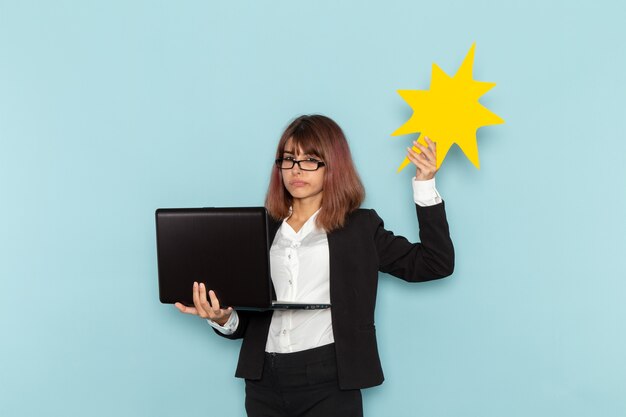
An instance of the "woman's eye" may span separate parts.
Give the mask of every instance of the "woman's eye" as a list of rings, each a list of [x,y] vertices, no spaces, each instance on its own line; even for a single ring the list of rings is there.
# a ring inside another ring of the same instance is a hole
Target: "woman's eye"
[[[295,160],[294,157],[288,156],[286,156],[282,158],[284,160],[291,161]]]

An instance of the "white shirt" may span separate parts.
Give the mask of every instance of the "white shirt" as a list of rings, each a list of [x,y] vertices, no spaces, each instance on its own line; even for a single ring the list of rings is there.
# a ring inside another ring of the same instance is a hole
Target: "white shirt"
[[[313,303],[330,303],[329,278],[329,251],[326,233],[314,223],[319,210],[304,223],[298,233],[285,221],[281,224],[270,250],[271,277],[276,291],[277,300]],[[289,353],[318,347],[334,342],[330,309],[322,310],[277,310],[273,312],[265,352]],[[412,179],[414,202],[422,207],[439,204],[442,200],[435,187],[435,179],[420,181]],[[232,334],[238,328],[238,314],[234,311],[224,327],[207,319],[209,324],[223,334]]]
[[[278,301],[287,301],[313,303],[330,303],[329,273],[330,273],[328,240],[325,231],[317,227],[315,221],[319,212],[318,209],[303,225],[298,232],[294,231],[288,223],[284,220],[277,233],[270,250],[271,275]],[[334,342],[330,309],[319,310],[277,310],[273,313],[266,345],[266,352],[289,353],[313,348]]]

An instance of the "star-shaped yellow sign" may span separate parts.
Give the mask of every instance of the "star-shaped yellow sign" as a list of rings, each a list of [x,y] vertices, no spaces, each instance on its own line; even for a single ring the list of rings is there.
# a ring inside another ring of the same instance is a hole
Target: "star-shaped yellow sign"
[[[399,95],[413,108],[413,114],[409,120],[391,135],[395,136],[416,133],[421,133],[417,141],[425,145],[424,135],[437,144],[437,168],[439,168],[449,150],[454,143],[458,144],[466,156],[476,167],[480,168],[476,138],[476,131],[483,126],[505,123],[504,120],[479,103],[478,99],[493,87],[495,83],[476,81],[472,79],[475,44],[473,44],[457,72],[453,77],[448,76],[440,67],[433,63],[430,90],[398,90]],[[399,167],[398,172],[411,162],[406,158]],[[413,147],[414,151],[421,152],[417,147]]]

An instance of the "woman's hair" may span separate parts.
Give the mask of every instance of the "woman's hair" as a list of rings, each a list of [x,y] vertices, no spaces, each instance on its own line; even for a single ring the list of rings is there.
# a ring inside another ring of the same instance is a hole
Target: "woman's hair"
[[[328,232],[338,229],[344,225],[347,215],[360,207],[365,195],[364,188],[353,163],[349,147],[342,129],[330,118],[320,115],[303,115],[291,122],[282,135],[277,147],[276,158],[282,158],[286,143],[291,138],[294,149],[319,156],[325,164],[325,171],[321,209],[316,220],[317,226]],[[281,220],[289,216],[289,209],[292,204],[292,197],[285,188],[280,168],[274,165],[272,170],[270,182],[265,204],[270,216],[277,220]]]

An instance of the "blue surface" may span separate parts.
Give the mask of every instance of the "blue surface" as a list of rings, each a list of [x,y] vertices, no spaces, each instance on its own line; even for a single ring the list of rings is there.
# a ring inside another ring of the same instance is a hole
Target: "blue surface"
[[[367,416],[570,416],[626,416],[626,343],[625,320],[626,178],[624,6],[622,2],[388,1],[384,2],[98,1],[0,1],[0,416],[74,415],[105,416],[243,415],[243,383],[233,377],[240,343],[217,338],[205,323],[158,303],[153,213],[159,207],[260,205],[263,201],[275,145],[283,128],[296,114],[321,112],[334,118],[345,129],[368,194],[365,206],[376,208],[391,230],[417,240],[408,171],[394,173],[412,137],[390,137],[412,112],[395,90],[428,88],[432,61],[453,75],[472,43],[476,42],[475,79],[498,83],[481,101],[507,123],[478,130],[480,172],[454,147],[436,178],[445,201],[458,255],[454,278],[414,286],[382,275],[376,321],[386,383],[363,393]]]

